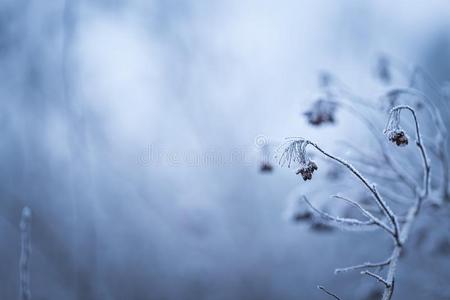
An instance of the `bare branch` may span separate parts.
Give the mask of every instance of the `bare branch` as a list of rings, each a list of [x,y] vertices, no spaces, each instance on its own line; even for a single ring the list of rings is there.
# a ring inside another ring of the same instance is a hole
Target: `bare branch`
[[[355,207],[359,209],[362,213],[364,215],[374,222],[376,224],[383,228],[385,230],[392,234],[394,233],[392,231],[389,227],[363,207],[358,203],[349,199],[338,195],[335,195],[332,197],[345,201]]]
[[[374,273],[367,270],[361,272],[362,275],[367,275],[374,278],[378,281],[385,285],[386,288],[388,288],[392,285],[389,283],[383,278],[379,275]]]
[[[421,189],[417,188],[418,184],[415,178],[407,173],[418,165],[407,163],[399,167],[387,147],[386,143],[381,139],[376,124],[372,120],[356,109],[349,103],[337,101],[332,97],[321,101],[345,108],[362,121],[373,135],[380,146],[382,156],[367,155],[357,147],[346,145],[355,151],[358,161],[364,169],[360,171],[346,161],[327,152],[317,145],[309,140],[301,138],[291,140],[289,145],[284,151],[280,160],[290,166],[291,162],[301,163],[299,171],[305,180],[310,180],[313,172],[317,167],[309,158],[306,153],[306,147],[310,145],[327,157],[348,169],[369,191],[380,211],[381,215],[371,209],[345,197],[335,195],[334,198],[344,201],[360,211],[367,219],[366,221],[350,218],[341,218],[325,212],[313,206],[305,197],[305,201],[312,211],[324,219],[338,224],[356,228],[370,226],[379,227],[386,231],[395,241],[391,256],[387,260],[380,262],[368,262],[335,270],[336,274],[350,271],[363,269],[361,273],[375,279],[384,285],[383,300],[391,300],[394,291],[395,275],[398,261],[413,224],[420,211],[423,202],[430,197],[431,189],[430,185],[431,177],[430,162],[422,138],[418,120],[415,110],[407,105],[399,105],[392,108],[385,132],[390,140],[400,146],[408,146],[409,139],[405,130],[400,127],[400,115],[403,110],[410,111],[414,122],[405,127],[409,131],[413,131],[412,124],[415,128],[416,144],[421,157],[423,172]],[[385,96],[391,98],[390,106],[394,106],[401,95],[408,95],[417,97],[425,103],[425,107],[437,129],[435,139],[425,141],[431,144],[433,157],[439,158],[443,171],[442,187],[444,199],[449,199],[448,182],[449,172],[447,144],[447,129],[439,111],[432,101],[423,92],[410,88],[391,89]],[[381,183],[397,188],[399,183],[405,185],[412,191],[406,195],[398,195],[382,188],[383,195],[392,200],[404,204],[412,203],[406,214],[399,217],[395,214],[383,199],[376,186],[371,183],[362,173],[380,179]],[[387,266],[387,273],[385,277],[370,271],[367,269],[381,269]],[[379,174],[376,169],[388,167],[393,170]],[[317,287],[334,298],[339,299],[336,295],[319,286]],[[395,183],[390,183],[392,174],[397,179]],[[333,90],[328,91],[331,95]],[[373,168],[367,170],[368,166]],[[413,200],[409,200],[410,195]]]
[[[421,154],[424,171],[424,178],[422,195],[419,198],[419,208],[424,198],[428,196],[429,191],[430,179],[430,169],[429,160],[427,156],[426,151],[422,142],[419,125],[416,114],[413,108],[409,106],[405,105],[400,105],[392,108],[391,113],[396,111],[407,110],[411,112],[415,124],[416,134],[416,144]]]
[[[333,216],[319,209],[312,205],[306,197],[307,196],[303,196],[304,200],[313,211],[314,212],[318,215],[325,220],[336,224],[341,226],[345,226],[342,228],[355,229],[364,229],[364,227],[367,227],[371,225],[375,225],[375,222],[371,220],[369,221],[361,221],[356,219],[348,218],[342,218],[335,216]]]
[[[396,241],[396,243],[400,243],[399,236],[399,230],[398,223],[394,214],[393,213],[381,197],[377,191],[374,185],[371,186],[369,182],[362,176],[360,172],[347,162],[341,159],[326,152],[316,144],[306,139],[306,143],[314,147],[320,152],[331,159],[336,161],[344,166],[352,172],[368,189],[372,194],[376,202],[389,220],[394,228],[394,232],[388,232],[391,233]]]
[[[341,300],[341,298],[340,298],[336,295],[333,293],[329,291],[325,288],[324,287],[319,285],[319,286],[316,287],[321,290],[325,293],[334,298],[334,299]]]
[[[385,161],[392,170],[396,173],[400,180],[404,182],[410,189],[414,191],[416,185],[415,180],[410,177],[408,173],[404,171],[399,167],[397,166],[395,162],[386,149],[385,143],[382,140],[379,135],[379,131],[378,130],[372,121],[359,111],[355,109],[350,105],[345,103],[339,102],[335,102],[336,105],[340,105],[342,108],[346,109],[351,113],[362,121],[376,140],[380,147],[383,157]]]
[[[431,118],[435,125],[437,132],[436,142],[438,150],[438,157],[441,161],[442,170],[443,174],[442,183],[443,195],[446,199],[450,196],[450,192],[448,187],[448,183],[450,174],[449,167],[449,161],[447,145],[447,140],[448,134],[446,126],[442,118],[441,114],[439,110],[431,99],[427,95],[420,91],[412,88],[397,88],[389,91],[387,95],[391,95],[397,97],[400,95],[405,94],[417,97],[425,102],[425,107],[430,114]],[[414,118],[416,118],[414,112]]]
[[[373,268],[381,268],[385,266],[389,265],[389,264],[391,260],[389,259],[386,260],[381,262],[375,263],[367,262],[363,264],[341,268],[335,269],[335,274],[352,271],[360,269]]]

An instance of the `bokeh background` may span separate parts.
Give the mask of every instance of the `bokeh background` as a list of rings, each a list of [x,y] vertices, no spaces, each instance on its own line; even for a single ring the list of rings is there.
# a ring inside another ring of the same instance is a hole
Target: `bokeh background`
[[[389,53],[407,63],[420,63],[440,82],[450,79],[450,1],[341,1],[329,0],[291,1],[85,0],[1,0],[0,5],[0,245],[0,299],[18,299],[20,242],[19,221],[22,208],[27,205],[33,210],[32,231],[31,288],[33,299],[329,299],[315,287],[322,283],[346,299],[370,299],[380,286],[356,274],[333,275],[334,268],[379,258],[389,253],[389,244],[384,244],[380,233],[372,233],[318,232],[289,221],[285,213],[291,198],[300,193],[327,189],[318,182],[307,187],[289,170],[276,168],[270,175],[258,172],[262,143],[278,144],[285,136],[308,136],[328,149],[342,152],[336,140],[350,139],[368,147],[364,132],[349,115],[342,114],[336,127],[310,128],[301,116],[317,90],[317,75],[322,69],[334,72],[360,95],[375,96],[382,89],[373,77],[373,63],[380,52]],[[450,299],[448,257],[415,253],[414,246],[400,266],[395,299]]]

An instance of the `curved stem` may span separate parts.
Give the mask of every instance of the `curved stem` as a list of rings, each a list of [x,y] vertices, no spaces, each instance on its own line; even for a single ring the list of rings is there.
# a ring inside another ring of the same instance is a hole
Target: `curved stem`
[[[389,220],[394,228],[393,232],[389,227],[389,230],[383,227],[383,229],[387,230],[394,238],[397,244],[401,244],[399,237],[399,228],[398,223],[395,216],[376,190],[375,186],[371,186],[367,180],[362,176],[360,172],[351,165],[345,161],[341,159],[326,152],[316,144],[308,140],[304,141],[310,145],[316,148],[320,152],[329,158],[336,161],[344,166],[352,172],[367,188],[372,194],[378,205]]]
[[[447,142],[448,133],[444,122],[438,108],[434,104],[432,100],[426,95],[420,91],[412,88],[398,88],[390,91],[389,94],[398,95],[405,94],[414,96],[422,99],[432,108],[428,110],[428,106],[425,106],[429,112],[436,127],[438,131],[437,140],[438,156],[442,163],[442,170],[443,174],[442,179],[442,188],[443,198],[448,200],[450,197],[450,192],[448,187],[449,177],[449,162]]]
[[[387,164],[398,177],[402,181],[411,189],[411,191],[415,192],[416,183],[414,179],[412,179],[409,175],[398,168],[393,159],[388,153],[382,140],[379,138],[377,129],[373,123],[361,113],[350,105],[346,103],[329,100],[323,100],[328,102],[342,107],[350,112],[360,119],[368,128],[370,133],[372,134],[379,145],[384,159]]]
[[[359,209],[363,215],[364,215],[371,220],[372,220],[373,223],[376,224],[384,229],[390,233],[393,234],[392,230],[389,227],[376,217],[367,210],[360,205],[360,204],[347,198],[337,195],[332,196],[337,199],[339,199],[345,201],[351,205]]]
[[[429,193],[430,177],[430,166],[426,151],[422,142],[419,125],[415,111],[410,106],[404,105],[400,105],[395,107],[390,111],[401,110],[406,110],[410,111],[413,117],[414,122],[416,131],[416,144],[421,154],[424,171],[424,180],[422,189],[422,193],[418,198],[420,202],[419,207],[420,209],[421,202],[427,197]]]
[[[395,246],[392,254],[386,281],[390,286],[386,288],[382,300],[390,300],[392,296],[394,287],[394,277],[396,270],[396,266],[402,250],[403,249],[403,245],[406,241],[409,235],[410,230],[413,223],[420,210],[423,200],[428,197],[429,191],[430,179],[429,181],[430,168],[427,155],[421,139],[420,129],[415,112],[411,107],[404,105],[395,107],[391,110],[400,110],[405,109],[411,112],[414,120],[416,131],[416,144],[420,151],[423,163],[424,173],[424,180],[421,194],[419,195],[415,204],[409,209],[405,219],[405,223],[400,234],[401,243]]]
[[[363,264],[353,266],[342,268],[335,269],[335,274],[352,271],[360,269],[373,268],[382,268],[385,266],[389,265],[391,261],[390,257],[389,259],[386,260],[381,262],[375,263],[367,262]]]
[[[337,300],[341,300],[338,296],[333,293],[329,291],[325,288],[322,286],[317,286],[317,288],[323,291],[323,292]]]

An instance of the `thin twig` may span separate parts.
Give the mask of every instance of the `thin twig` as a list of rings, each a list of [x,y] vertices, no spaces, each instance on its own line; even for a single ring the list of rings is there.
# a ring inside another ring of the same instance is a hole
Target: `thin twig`
[[[379,219],[372,214],[358,203],[349,199],[338,195],[334,195],[333,197],[347,202],[348,203],[359,209],[362,213],[364,215],[374,222],[374,223],[378,225],[384,229],[392,234],[393,233],[391,229]]]
[[[341,268],[335,269],[335,274],[352,271],[360,269],[371,268],[377,268],[377,267],[381,268],[385,266],[389,265],[390,261],[391,261],[390,258],[386,260],[381,262],[375,263],[367,262],[363,264]]]
[[[338,300],[341,300],[341,298],[340,298],[336,295],[333,293],[329,291],[324,287],[319,285],[319,286],[316,287],[321,290],[330,296]]]
[[[356,219],[348,218],[342,218],[335,216],[333,216],[319,209],[312,205],[308,199],[304,196],[303,195],[304,200],[313,211],[314,212],[319,215],[324,219],[328,221],[330,221],[340,225],[346,225],[350,227],[352,227],[359,228],[376,224],[373,220],[367,221],[361,221]]]
[[[367,180],[362,176],[360,172],[351,165],[345,161],[339,158],[328,153],[321,148],[316,144],[306,139],[306,143],[316,148],[320,152],[331,159],[336,161],[344,166],[352,172],[368,189],[372,194],[377,203],[391,223],[394,228],[393,233],[391,229],[388,231],[394,238],[397,243],[401,243],[399,239],[399,232],[398,223],[394,214],[387,205],[376,190],[375,186],[371,186]]]
[[[362,275],[367,275],[374,278],[380,282],[385,285],[386,288],[390,288],[391,284],[389,283],[383,278],[379,275],[374,273],[367,270],[361,272]]]
[[[380,139],[378,130],[371,120],[367,118],[364,114],[354,108],[350,104],[329,100],[325,100],[332,104],[338,105],[351,113],[362,121],[367,127],[369,131],[373,136],[379,145],[384,159],[390,168],[396,173],[400,180],[404,182],[410,189],[414,191],[416,185],[415,180],[411,178],[407,172],[403,172],[395,163],[392,157],[391,157],[386,149],[385,143]]]
[[[429,112],[437,130],[437,137],[436,141],[438,150],[439,148],[438,156],[442,163],[442,170],[443,174],[442,183],[443,194],[444,198],[448,198],[450,196],[450,192],[448,188],[448,183],[450,174],[449,167],[449,160],[447,146],[447,140],[448,132],[439,110],[431,99],[427,95],[420,91],[412,88],[398,88],[390,91],[388,94],[398,96],[402,94],[411,95],[423,100],[430,106],[425,105],[428,112]]]
[[[396,266],[405,242],[408,238],[410,229],[420,210],[423,200],[427,198],[429,193],[430,179],[429,180],[430,167],[427,155],[421,139],[420,129],[414,109],[408,106],[401,106],[393,107],[392,111],[396,109],[400,110],[403,109],[409,110],[412,114],[416,130],[416,144],[421,154],[424,172],[424,179],[421,194],[417,197],[416,202],[408,211],[405,219],[405,223],[400,234],[401,243],[395,246],[392,254],[387,275],[387,283],[390,284],[386,288],[383,294],[383,300],[390,300],[392,296],[394,288],[394,277],[396,270]]]

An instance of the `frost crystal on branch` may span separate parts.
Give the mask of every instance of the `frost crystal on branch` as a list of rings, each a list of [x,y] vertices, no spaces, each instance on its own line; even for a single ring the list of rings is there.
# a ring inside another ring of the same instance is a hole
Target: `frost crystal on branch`
[[[383,191],[390,200],[409,205],[406,212],[399,216],[393,211],[377,189],[375,184],[368,181],[359,170],[346,161],[323,150],[319,145],[312,141],[299,138],[291,138],[281,146],[282,150],[279,160],[280,164],[290,166],[293,161],[300,167],[296,173],[302,175],[304,180],[310,180],[317,166],[309,157],[304,149],[309,145],[315,150],[349,170],[371,194],[371,202],[359,202],[340,196],[334,197],[348,203],[361,212],[367,219],[342,218],[326,212],[314,206],[304,197],[305,202],[312,214],[304,213],[299,215],[299,219],[308,219],[312,217],[314,226],[328,226],[333,225],[343,229],[356,230],[381,228],[391,237],[394,244],[392,253],[388,259],[380,262],[374,263],[369,262],[335,270],[338,273],[357,270],[362,270],[361,274],[371,277],[383,284],[383,294],[375,293],[383,300],[391,300],[394,292],[396,270],[412,227],[420,212],[423,203],[434,199],[437,194],[431,185],[431,165],[422,136],[415,108],[424,108],[431,118],[438,132],[435,140],[428,139],[427,143],[432,141],[431,153],[438,158],[443,166],[443,185],[444,191],[441,195],[443,199],[450,199],[447,189],[448,185],[448,162],[446,142],[448,137],[445,121],[441,116],[440,111],[425,93],[410,86],[405,88],[395,88],[384,94],[381,100],[389,105],[389,117],[384,132],[389,140],[399,146],[406,146],[409,142],[409,137],[400,125],[400,114],[404,110],[411,114],[415,130],[415,143],[421,158],[423,173],[422,187],[418,189],[414,178],[405,177],[405,173],[394,164],[395,160],[388,152],[383,142],[378,136],[378,131],[371,121],[363,116],[361,117],[380,144],[383,157],[378,161],[375,156],[362,162],[361,166],[367,168],[372,167],[379,168],[390,167],[404,185],[409,187],[415,199],[410,207],[410,201],[399,201],[393,196],[398,189],[395,176],[378,176],[382,181]],[[344,102],[333,101],[330,97],[336,95],[330,82],[330,78],[327,74],[322,76],[320,87],[326,91],[325,96],[316,101],[311,110],[305,113],[310,124],[319,125],[328,122],[334,122],[334,113],[337,106],[351,108],[351,112],[359,116],[358,110],[349,106]],[[383,56],[379,62],[378,77],[389,82],[392,78],[393,67],[398,68],[398,63]],[[425,73],[418,69],[429,82],[431,87],[436,90],[439,97],[444,99],[450,92],[438,91],[438,84]],[[352,99],[363,99],[355,95],[344,86],[341,91]],[[449,245],[447,240],[439,245],[441,253],[448,253]],[[382,275],[368,270],[379,271],[384,267],[388,269],[386,274]],[[336,299],[340,299],[322,287],[318,287],[323,291]],[[390,182],[395,183],[394,190],[389,190]],[[379,175],[366,169],[364,173]],[[320,222],[314,222],[320,218]]]
[[[408,145],[409,140],[407,135],[404,130],[400,127],[400,110],[398,109],[392,109],[389,118],[388,122],[384,131],[385,134],[391,142],[395,143],[398,146],[404,146]]]
[[[296,172],[297,175],[301,175],[304,181],[311,180],[313,175],[314,171],[318,169],[317,164],[309,158],[306,152],[306,147],[309,142],[303,139],[299,139],[297,140],[293,140],[283,144],[282,146],[281,154],[279,157],[279,164],[282,166],[286,165],[290,168],[291,164],[294,163],[298,164],[298,169]]]

